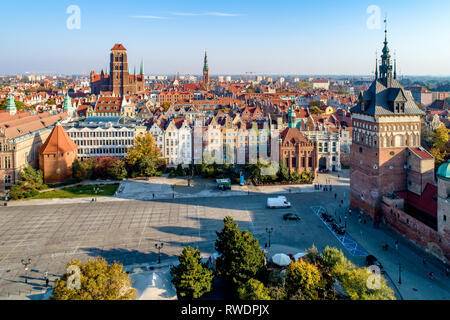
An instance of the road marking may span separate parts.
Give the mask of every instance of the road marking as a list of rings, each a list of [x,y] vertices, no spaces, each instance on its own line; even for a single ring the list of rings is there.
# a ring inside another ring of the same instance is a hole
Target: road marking
[[[321,214],[327,210],[322,206],[312,206],[311,208],[313,211],[326,226],[330,231],[345,248],[354,256],[367,256],[368,254],[366,250],[360,245],[350,236],[346,233],[347,234],[341,235],[337,234],[331,227],[329,223],[327,223],[322,219]]]

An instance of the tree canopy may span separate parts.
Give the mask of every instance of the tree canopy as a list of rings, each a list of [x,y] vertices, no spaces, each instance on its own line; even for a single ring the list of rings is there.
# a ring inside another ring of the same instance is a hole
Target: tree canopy
[[[199,249],[188,246],[183,249],[182,254],[178,257],[180,264],[171,268],[172,282],[176,288],[179,296],[189,299],[197,298],[201,297],[204,293],[211,291],[213,275],[213,272],[206,267],[201,261],[200,253]]]
[[[257,279],[265,269],[265,257],[260,248],[259,241],[253,237],[251,233],[246,230],[242,231],[238,229],[238,224],[229,216],[224,218],[224,229],[220,232],[216,232],[218,237],[215,243],[216,250],[221,256],[217,259],[216,266],[218,274],[232,280],[234,284],[238,286],[253,278]]]
[[[135,142],[134,147],[127,150],[127,156],[126,160],[127,164],[131,167],[131,171],[135,173],[135,175],[152,176],[156,174],[157,168],[163,164],[162,153],[155,143],[153,136],[150,133],[145,135],[140,135],[135,138]]]
[[[95,259],[90,259],[87,263],[83,263],[79,260],[73,260],[67,264],[68,270],[62,277],[56,281],[55,287],[53,293],[52,300],[132,300],[136,299],[136,289],[131,288],[131,284],[129,276],[123,269],[122,264],[113,263],[110,266],[104,258],[99,258]]]

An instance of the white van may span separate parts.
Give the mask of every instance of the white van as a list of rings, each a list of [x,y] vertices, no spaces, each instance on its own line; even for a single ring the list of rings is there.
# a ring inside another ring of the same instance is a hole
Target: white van
[[[290,208],[291,206],[290,202],[287,201],[286,197],[282,196],[278,196],[280,197],[272,198],[268,198],[267,201],[267,207],[270,208]]]

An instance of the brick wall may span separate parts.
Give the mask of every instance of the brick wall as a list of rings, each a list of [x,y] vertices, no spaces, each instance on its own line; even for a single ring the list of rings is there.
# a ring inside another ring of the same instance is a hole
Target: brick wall
[[[437,231],[409,215],[405,212],[397,208],[390,206],[386,202],[381,202],[381,209],[384,220],[386,224],[397,232],[404,236],[426,250],[439,258],[448,262],[450,261],[450,230],[446,229],[443,234],[438,233]]]

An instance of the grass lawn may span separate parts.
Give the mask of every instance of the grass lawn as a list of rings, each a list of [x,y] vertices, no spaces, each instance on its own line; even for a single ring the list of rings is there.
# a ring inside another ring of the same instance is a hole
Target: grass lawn
[[[40,194],[28,199],[40,199],[63,198],[68,198],[89,197],[97,195],[97,196],[112,196],[115,192],[119,186],[119,184],[106,184],[102,186],[98,185],[86,185],[61,189],[45,192],[40,193]],[[94,187],[99,188],[99,190],[96,195],[94,191]]]

